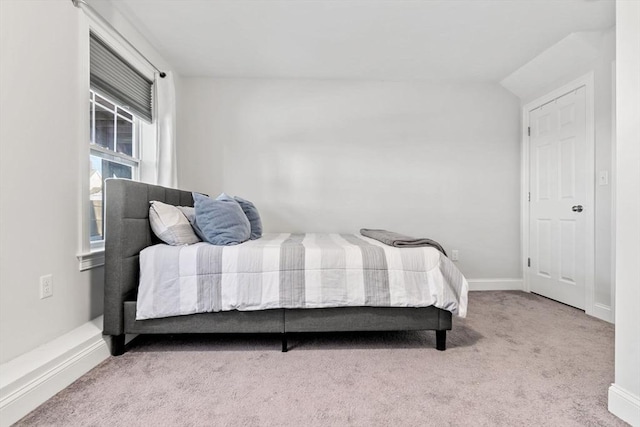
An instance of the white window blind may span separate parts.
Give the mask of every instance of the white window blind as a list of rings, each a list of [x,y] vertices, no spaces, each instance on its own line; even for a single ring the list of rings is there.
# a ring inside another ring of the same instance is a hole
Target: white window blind
[[[90,37],[90,83],[91,89],[108,97],[137,116],[151,123],[153,119],[153,81],[150,80],[119,55],[95,34],[91,32]]]

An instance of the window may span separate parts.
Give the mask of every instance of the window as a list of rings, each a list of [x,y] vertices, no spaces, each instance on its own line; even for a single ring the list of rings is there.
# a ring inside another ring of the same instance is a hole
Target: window
[[[90,240],[92,249],[103,245],[104,235],[103,210],[104,206],[104,179],[109,178],[125,178],[138,180],[139,176],[140,154],[140,120],[119,105],[90,90],[90,134],[89,215]]]
[[[89,110],[87,115],[86,104],[80,106],[88,126],[84,139],[87,148],[88,162],[81,166],[86,180],[82,184],[82,242],[79,256],[80,270],[90,269],[104,264],[104,241],[108,232],[103,221],[105,204],[104,182],[108,178],[124,178],[154,183],[157,178],[156,162],[157,144],[157,133],[155,121],[155,84],[156,73],[138,53],[133,53],[126,41],[94,21],[87,21],[88,38],[87,42],[89,81],[87,89]]]

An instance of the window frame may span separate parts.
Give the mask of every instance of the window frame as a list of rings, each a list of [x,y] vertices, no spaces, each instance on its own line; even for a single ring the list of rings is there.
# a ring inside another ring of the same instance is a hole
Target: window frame
[[[95,127],[92,127],[89,139],[91,150],[106,153],[104,154],[115,153],[116,157],[122,158],[129,162],[139,164],[141,140],[140,129],[142,120],[126,108],[119,105],[108,97],[90,88],[90,104],[93,104],[91,111],[90,121],[95,125],[95,105],[96,105],[114,114],[114,141],[116,141],[114,145],[114,150],[107,148],[95,143]],[[118,118],[124,119],[134,126],[133,134],[135,139],[132,143],[132,155],[117,152],[117,136]],[[115,108],[112,110],[95,99],[96,96],[102,98],[107,102],[113,104]],[[119,113],[120,110],[131,116],[131,119]]]
[[[140,159],[141,145],[141,130],[143,125],[141,119],[109,98],[91,89],[89,91],[89,100],[92,107],[89,119],[91,126],[89,142],[89,156],[92,156],[131,168],[131,180],[139,181],[140,177],[141,157]],[[114,117],[114,123],[113,150],[102,146],[96,143],[96,117],[95,119],[96,105],[112,113]],[[132,155],[117,152],[118,118],[124,119],[133,125],[132,137],[133,139],[131,149]],[[98,251],[104,249],[104,238],[99,240],[92,240],[93,236],[89,231],[89,242],[91,251]],[[111,109],[95,97],[101,98],[108,103],[112,104],[115,108]],[[119,113],[120,109],[131,116],[130,119]],[[104,234],[104,209],[103,207],[102,218],[102,231]],[[89,200],[92,201],[91,196],[89,193]],[[88,226],[91,227],[91,220]]]
[[[79,38],[79,77],[77,97],[79,127],[78,131],[79,193],[78,208],[79,212],[78,251],[77,257],[80,271],[88,270],[104,265],[104,239],[100,244],[91,242],[89,202],[90,204],[90,186],[89,182],[90,170],[90,156],[92,150],[101,150],[91,146],[91,136],[88,124],[90,119],[87,101],[90,90],[90,32],[95,33],[121,56],[138,70],[154,81],[156,72],[141,55],[130,47],[126,40],[87,13],[80,13]],[[142,170],[148,162],[145,158],[146,149],[141,136],[149,134],[142,126],[137,126],[136,133],[138,144],[138,164],[136,180],[149,173]],[[155,95],[153,109],[157,112],[157,98]],[[147,126],[155,128],[156,124],[155,120]],[[155,151],[158,147],[149,148],[149,152]],[[154,143],[157,144],[157,136],[154,135]],[[97,94],[105,98],[101,93]]]

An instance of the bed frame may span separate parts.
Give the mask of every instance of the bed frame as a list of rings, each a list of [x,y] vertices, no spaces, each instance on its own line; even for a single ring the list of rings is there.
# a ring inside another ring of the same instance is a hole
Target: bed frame
[[[193,206],[192,192],[173,189],[122,179],[106,179],[105,218],[105,233],[104,334],[112,337],[111,354],[120,356],[125,350],[125,334],[231,333],[265,333],[280,334],[282,341],[282,351],[287,352],[287,333],[310,332],[365,331],[436,330],[436,348],[444,351],[446,347],[446,331],[452,328],[452,313],[432,306],[421,308],[350,307],[311,309],[274,309],[259,311],[232,311],[198,314],[140,321],[135,319],[137,291],[139,279],[139,254],[142,249],[160,242],[151,230],[148,217],[149,211],[149,202],[155,200],[174,205]]]

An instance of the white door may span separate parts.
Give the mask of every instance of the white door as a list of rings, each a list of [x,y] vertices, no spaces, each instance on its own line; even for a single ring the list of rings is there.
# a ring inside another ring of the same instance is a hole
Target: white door
[[[585,308],[586,234],[586,216],[583,211],[594,207],[585,205],[587,199],[586,158],[586,109],[585,86],[529,111],[530,135],[530,201],[529,206],[530,260],[529,281],[531,291],[581,309]]]

